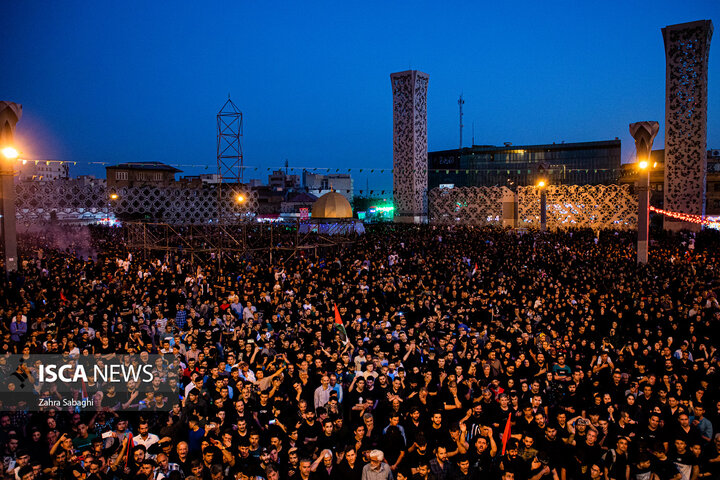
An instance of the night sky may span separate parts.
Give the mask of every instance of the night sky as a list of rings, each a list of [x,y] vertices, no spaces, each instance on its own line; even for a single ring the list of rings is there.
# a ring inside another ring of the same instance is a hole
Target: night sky
[[[245,177],[267,179],[267,168],[281,166],[287,158],[291,167],[392,168],[392,99],[389,73],[414,68],[429,73],[428,122],[429,151],[458,147],[458,95],[465,94],[464,146],[470,146],[474,121],[475,144],[527,144],[622,139],[624,163],[635,153],[627,125],[633,121],[658,120],[662,126],[654,148],[663,146],[665,65],[661,27],[705,18],[715,21],[716,34],[710,50],[708,146],[720,148],[720,8],[719,1],[545,2],[450,2],[446,1],[280,2],[256,1],[161,2],[13,1],[0,2],[0,66],[0,99],[23,103],[24,115],[17,128],[17,141],[25,158],[77,161],[69,173],[104,175],[104,168],[89,162],[160,161],[179,166],[187,174],[216,172],[216,114],[229,95],[245,114],[244,164],[255,167]],[[390,173],[372,175],[370,189],[391,189]],[[366,187],[366,173],[354,173],[356,192]]]

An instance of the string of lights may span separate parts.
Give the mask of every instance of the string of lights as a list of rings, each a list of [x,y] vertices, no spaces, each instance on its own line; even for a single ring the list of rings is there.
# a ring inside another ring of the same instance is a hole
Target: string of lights
[[[346,168],[319,167],[301,166],[296,167],[283,165],[264,167],[249,165],[237,166],[247,171],[275,171],[287,169],[291,171],[300,171],[338,173],[344,172],[393,173],[393,169],[381,168],[354,167]],[[34,163],[35,165],[44,164],[48,166],[51,164],[64,164],[76,166],[79,164],[86,165],[109,166],[118,165],[113,162],[91,161],[79,161],[39,158],[20,158],[17,160],[23,164]],[[428,171],[435,172],[441,172],[459,174],[481,173],[510,174],[516,171],[519,173],[525,169],[486,169],[428,168]],[[614,171],[617,169],[575,169],[567,168],[563,170],[563,173],[596,173],[606,171]],[[166,163],[166,165],[178,168],[192,168],[209,170],[211,166],[207,164],[172,164]],[[133,162],[134,165],[141,166],[143,165],[152,166],[157,164],[154,162]]]
[[[679,220],[690,223],[698,224],[706,226],[711,226],[715,228],[720,227],[720,222],[708,219],[707,217],[703,217],[698,215],[675,212],[665,210],[661,209],[651,206],[650,209],[653,212],[657,213]]]

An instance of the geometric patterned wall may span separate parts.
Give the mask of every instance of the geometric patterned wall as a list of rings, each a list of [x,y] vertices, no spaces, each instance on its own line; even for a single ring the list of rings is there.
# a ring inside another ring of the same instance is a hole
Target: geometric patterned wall
[[[427,220],[427,183],[428,179],[427,162],[427,98],[429,75],[415,70],[411,70],[390,74],[393,94],[393,183],[395,222],[422,222]]]
[[[115,189],[111,192],[107,191],[105,186],[84,184],[71,180],[57,180],[45,182],[19,182],[15,183],[17,218],[18,222],[31,223],[50,220],[53,213],[59,221],[78,221],[91,222],[113,215],[120,219],[143,219],[175,225],[195,225],[215,223],[218,216],[218,191],[216,185],[205,185],[200,188],[176,187],[161,188],[150,186],[144,186]],[[258,208],[258,192],[223,184],[222,202],[225,208],[223,219],[228,222],[240,219],[244,215],[256,213]],[[236,200],[241,193],[246,201],[239,204]],[[119,197],[113,200],[109,198],[111,193],[116,193]]]
[[[115,189],[120,198],[110,203],[114,203],[113,211],[117,217],[124,218],[135,216],[139,218],[147,216],[158,221],[175,225],[204,224],[217,222],[218,212],[218,196],[217,185],[206,185],[201,188],[163,188],[147,186]],[[223,201],[226,208],[223,213],[223,222],[231,222],[238,218],[242,212],[256,212],[258,207],[258,195],[256,191],[240,190],[223,184]],[[241,204],[235,200],[240,193],[246,200]]]
[[[54,212],[59,221],[94,221],[101,217],[108,217],[109,207],[105,187],[101,185],[91,185],[69,180],[55,180],[53,181],[21,181],[15,183],[16,199],[16,218],[19,223],[32,223],[49,221]]]
[[[511,194],[511,190],[506,187],[461,187],[457,188],[433,188],[428,195],[429,219],[430,223],[437,224],[484,225],[502,225],[502,202],[504,195]]]
[[[669,26],[662,29],[666,56],[665,152],[664,208],[671,211],[702,216],[705,211],[706,165],[708,55],[713,29],[711,20],[704,20]],[[686,228],[700,229],[700,225],[676,221],[665,215],[665,228],[675,230]]]
[[[569,228],[588,228],[594,230],[610,229],[615,230],[637,230],[638,198],[631,193],[629,185],[550,185],[546,187],[547,203],[547,229],[552,230],[561,230]],[[540,190],[534,186],[518,187],[518,227],[540,227]]]

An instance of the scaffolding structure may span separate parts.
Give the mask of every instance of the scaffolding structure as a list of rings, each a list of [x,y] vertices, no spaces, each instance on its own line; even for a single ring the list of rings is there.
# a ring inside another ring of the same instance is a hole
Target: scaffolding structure
[[[129,251],[141,252],[146,258],[152,252],[171,252],[190,255],[193,261],[220,252],[230,256],[259,258],[268,255],[271,264],[280,255],[284,263],[297,255],[313,254],[316,258],[320,249],[342,247],[355,243],[358,236],[345,227],[330,231],[321,231],[316,228],[302,229],[302,225],[313,225],[312,221],[302,221],[298,219],[294,222],[281,224],[244,222],[233,225],[210,224],[196,225],[173,225],[166,223],[136,222],[123,222],[125,244]]]

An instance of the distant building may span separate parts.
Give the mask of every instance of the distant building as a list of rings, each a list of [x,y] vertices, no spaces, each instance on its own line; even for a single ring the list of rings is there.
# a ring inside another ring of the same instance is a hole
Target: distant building
[[[720,215],[720,149],[709,149],[707,154],[706,197],[706,214],[711,216]],[[664,208],[664,195],[665,151],[662,149],[652,151],[650,162],[651,167],[650,174],[650,196],[651,205],[660,208]],[[622,174],[619,180],[620,184],[630,184],[633,188],[636,184],[638,171],[635,163],[622,164]]]
[[[319,197],[332,191],[342,194],[349,202],[353,202],[353,180],[350,174],[317,174],[309,172],[306,169],[303,173],[303,185],[308,192]]]
[[[428,152],[428,189],[444,186],[451,187],[485,186],[506,186],[510,187],[531,185],[535,183],[538,177],[538,167],[544,165],[547,169],[544,176],[553,184],[562,184],[591,185],[616,183],[621,173],[621,141],[617,139],[608,141],[522,146],[514,146],[508,143],[504,147],[475,145],[467,148],[432,152]]]
[[[216,184],[220,183],[220,175],[216,173],[211,174],[205,174],[186,176],[180,178],[180,182],[186,183],[193,186],[200,186],[206,184]]]
[[[65,179],[69,179],[69,166],[67,162],[47,161],[23,161],[19,163],[17,180],[22,181],[51,181]]]
[[[109,189],[148,185],[150,186],[165,187],[175,183],[175,174],[181,172],[179,169],[160,162],[130,162],[112,166],[106,167],[107,185]]]
[[[106,179],[102,178],[97,178],[92,175],[81,175],[74,178],[79,186],[93,186],[106,187],[107,183]]]
[[[300,177],[297,175],[288,175],[281,170],[275,170],[272,174],[268,176],[268,186],[275,190],[279,190],[296,189],[300,187]]]
[[[314,203],[317,201],[318,197],[309,193],[301,192],[289,195],[287,200],[282,202],[280,213],[283,214],[291,214],[294,216],[300,216],[301,211],[300,209],[304,208],[306,213],[310,212]]]

